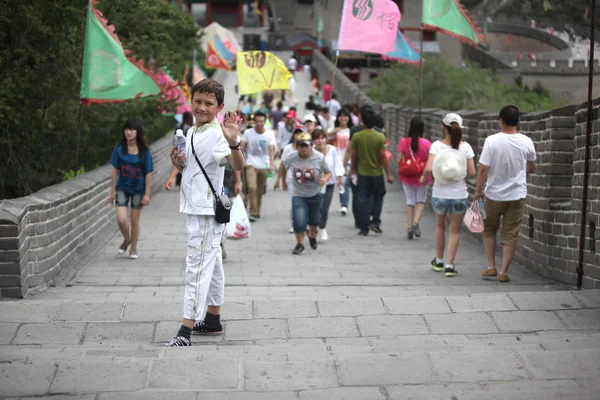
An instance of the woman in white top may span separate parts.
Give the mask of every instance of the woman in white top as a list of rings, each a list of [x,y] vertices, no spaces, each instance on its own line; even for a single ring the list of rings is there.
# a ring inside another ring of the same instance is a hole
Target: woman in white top
[[[296,147],[296,137],[301,133],[305,132],[305,128],[301,125],[296,125],[292,134],[292,136],[288,144],[283,147],[281,159],[283,160],[290,154],[297,150]],[[287,185],[289,198],[292,199],[293,195],[293,187],[292,170],[288,169],[285,177]],[[277,190],[280,186],[283,172],[282,172],[285,168],[281,162],[274,187],[274,190]],[[293,215],[293,210],[290,203],[290,218],[292,221]],[[291,227],[288,232],[290,233],[294,233],[293,227]]]
[[[354,125],[351,114],[347,109],[343,108],[338,114],[335,123],[335,128],[328,133],[328,143],[332,144],[336,146],[345,170],[346,177],[350,168],[350,164],[344,166],[343,163],[350,141],[350,130]],[[347,176],[340,188],[345,188],[340,190],[339,198],[340,202],[340,212],[342,216],[346,215],[349,202],[350,186],[350,180]]]
[[[426,182],[431,175],[435,165],[435,171],[432,198],[432,204],[436,217],[436,229],[435,233],[436,251],[436,256],[431,263],[431,267],[438,272],[444,271],[446,277],[452,277],[458,275],[453,265],[458,246],[460,230],[463,219],[468,207],[468,193],[465,178],[475,176],[474,153],[470,145],[462,140],[462,119],[458,114],[450,113],[443,118],[444,139],[437,141],[431,145],[428,161],[420,183]],[[446,218],[448,213],[450,217],[450,222],[447,254],[448,258],[445,265],[443,260],[445,244]],[[435,162],[436,157],[440,158]]]
[[[312,133],[312,139],[315,149],[325,156],[324,160],[327,164],[332,174],[330,179],[323,188],[322,192],[324,196],[321,207],[321,218],[319,226],[320,234],[319,241],[328,241],[328,235],[326,228],[329,210],[332,200],[336,183],[341,186],[345,171],[342,164],[342,159],[338,151],[334,146],[327,144],[327,134],[321,129],[315,129]]]

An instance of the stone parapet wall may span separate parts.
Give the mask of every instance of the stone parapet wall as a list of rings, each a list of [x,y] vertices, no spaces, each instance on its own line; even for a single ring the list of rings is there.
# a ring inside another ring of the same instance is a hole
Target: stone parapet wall
[[[577,282],[578,251],[581,213],[587,104],[569,106],[545,112],[524,114],[519,129],[533,140],[537,153],[537,168],[528,178],[528,195],[523,223],[521,227],[515,261],[538,274],[573,285]],[[600,232],[597,228],[600,224],[600,98],[594,102],[593,133],[591,137],[588,206],[583,273],[583,288],[600,288]],[[337,71],[334,90],[340,94],[342,104],[372,104],[382,115],[390,144],[390,150],[395,156],[398,140],[405,136],[411,119],[419,113],[417,109],[399,105],[375,103],[348,79],[338,78],[340,71]],[[453,111],[460,113],[464,122],[463,139],[473,147],[477,164],[486,138],[499,131],[498,114],[481,111]],[[426,125],[425,137],[431,140],[441,139],[443,133],[441,120],[448,111],[437,109],[422,109],[422,117]],[[313,64],[322,76],[332,76],[334,64],[320,53],[316,53]],[[476,179],[472,178],[467,181],[470,194],[474,192]],[[481,260],[483,266],[486,260]],[[395,164],[391,169],[396,170]]]
[[[58,184],[43,189],[26,197],[0,201],[0,297],[23,297],[30,289],[48,284],[54,277],[105,237],[115,232],[117,228],[113,207],[107,202],[110,180],[111,168],[109,164]],[[171,170],[171,163],[168,155],[171,147],[171,135],[150,145],[155,168],[152,179],[152,194],[161,189]]]

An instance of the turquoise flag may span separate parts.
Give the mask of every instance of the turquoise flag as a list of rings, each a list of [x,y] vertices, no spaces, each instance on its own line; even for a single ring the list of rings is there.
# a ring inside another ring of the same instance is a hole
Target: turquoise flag
[[[456,38],[462,41],[476,45],[483,40],[483,36],[472,20],[469,17],[466,10],[459,0],[423,0],[423,18],[422,23],[424,27],[432,28],[436,30]]]
[[[421,56],[417,50],[408,41],[400,31],[397,31],[397,35],[395,45],[393,51],[388,52],[384,55],[384,59],[389,59],[397,61],[401,63],[421,63]]]

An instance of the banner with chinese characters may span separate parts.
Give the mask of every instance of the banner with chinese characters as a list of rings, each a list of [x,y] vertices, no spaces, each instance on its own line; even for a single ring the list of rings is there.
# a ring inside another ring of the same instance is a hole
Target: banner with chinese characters
[[[252,51],[246,52],[237,52],[236,68],[238,77],[240,95],[253,94],[266,90],[279,89],[289,89],[289,80],[292,76],[283,61],[270,52]]]

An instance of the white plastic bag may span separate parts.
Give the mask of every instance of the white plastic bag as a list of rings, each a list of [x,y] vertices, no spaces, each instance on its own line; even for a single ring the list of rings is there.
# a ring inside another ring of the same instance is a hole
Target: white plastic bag
[[[233,199],[230,217],[230,221],[227,225],[227,238],[232,239],[243,239],[249,237],[251,229],[250,223],[241,195],[238,195]]]

